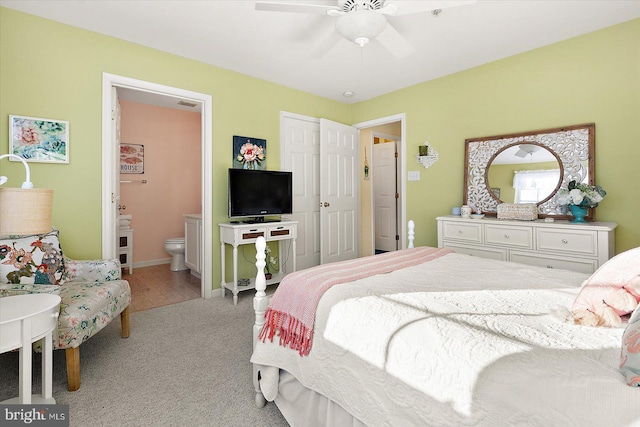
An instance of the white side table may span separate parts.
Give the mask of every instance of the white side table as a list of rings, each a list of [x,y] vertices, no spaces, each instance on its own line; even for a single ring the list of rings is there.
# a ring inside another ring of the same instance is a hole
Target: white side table
[[[19,370],[19,396],[2,402],[10,404],[55,404],[55,400],[52,396],[52,332],[57,327],[61,297],[51,294],[30,294],[0,298],[0,354],[9,351],[19,348],[20,355]],[[31,395],[32,383],[31,373],[32,369],[32,343],[43,338],[42,361],[42,396]]]

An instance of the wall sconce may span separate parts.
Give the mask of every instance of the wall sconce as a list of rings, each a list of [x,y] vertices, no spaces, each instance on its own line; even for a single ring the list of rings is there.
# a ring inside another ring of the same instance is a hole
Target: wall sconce
[[[419,152],[416,157],[417,162],[423,165],[423,167],[428,168],[434,164],[438,159],[438,152],[433,149],[426,140],[425,143],[419,146]]]
[[[23,183],[21,188],[0,188],[0,236],[13,235],[40,234],[51,231],[51,219],[53,196],[53,190],[33,188],[33,184],[30,180],[30,170],[25,158],[12,154],[0,155],[0,159],[11,158],[22,162],[26,171],[26,179]],[[6,176],[0,176],[0,186],[8,181]]]

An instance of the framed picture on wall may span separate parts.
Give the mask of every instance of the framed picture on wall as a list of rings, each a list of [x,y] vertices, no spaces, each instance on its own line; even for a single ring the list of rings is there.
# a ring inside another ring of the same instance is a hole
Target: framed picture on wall
[[[233,168],[264,170],[266,169],[266,140],[264,139],[255,138],[240,136],[233,136]]]
[[[19,156],[30,162],[57,163],[69,164],[69,123],[68,121],[11,115],[9,117],[9,152]],[[9,159],[13,161],[18,161],[20,160]]]
[[[134,144],[120,144],[120,173],[127,174],[144,174],[144,145]]]

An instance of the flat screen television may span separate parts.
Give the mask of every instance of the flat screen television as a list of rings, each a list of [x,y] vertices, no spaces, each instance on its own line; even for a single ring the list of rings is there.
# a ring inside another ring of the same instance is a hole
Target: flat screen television
[[[265,216],[292,214],[292,173],[283,171],[254,170],[240,169],[229,169],[228,174],[228,218],[253,217],[253,222],[263,222]]]

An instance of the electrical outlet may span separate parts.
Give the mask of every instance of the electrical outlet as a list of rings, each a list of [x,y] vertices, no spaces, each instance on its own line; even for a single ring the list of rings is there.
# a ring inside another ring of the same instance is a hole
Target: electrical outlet
[[[409,171],[408,174],[408,181],[419,181],[420,179],[420,171]]]

